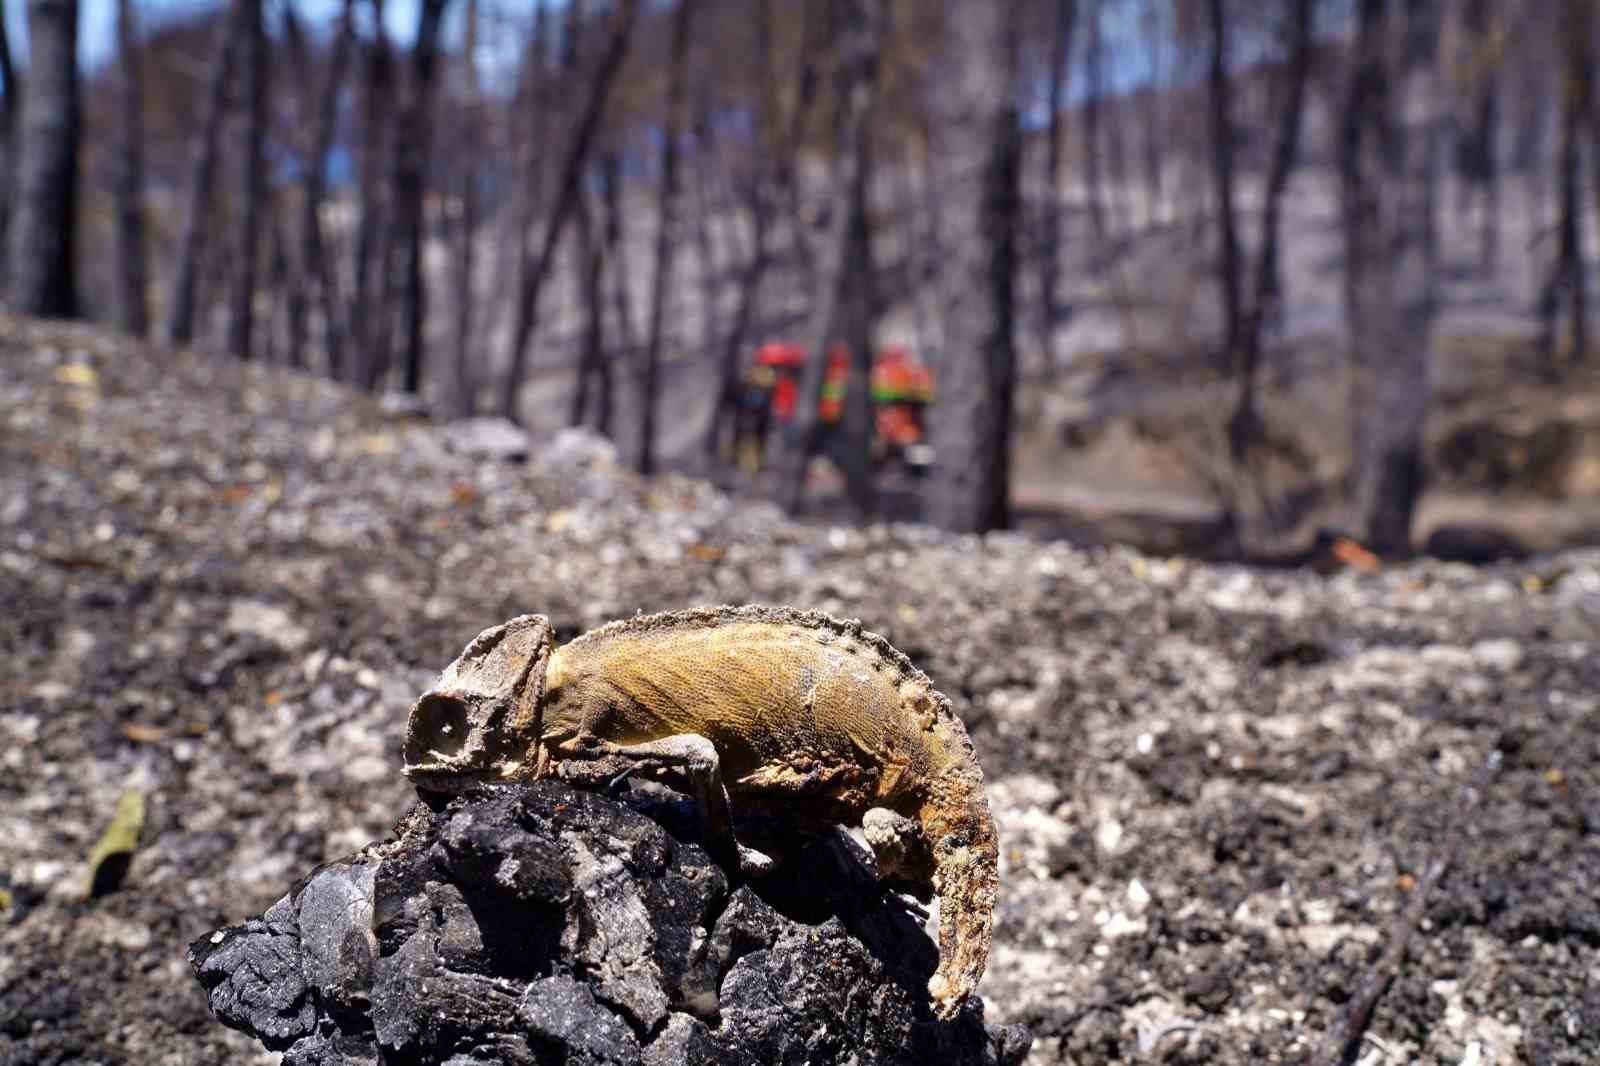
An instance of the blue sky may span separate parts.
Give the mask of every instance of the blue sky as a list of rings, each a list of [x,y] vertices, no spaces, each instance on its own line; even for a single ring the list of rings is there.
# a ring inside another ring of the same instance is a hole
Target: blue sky
[[[1144,3],[1109,7],[1103,25],[1111,52],[1106,77],[1113,91],[1128,89],[1149,78],[1148,57],[1142,48],[1118,48],[1119,37],[1137,39],[1141,32],[1139,21]],[[92,70],[113,56],[115,40],[115,0],[80,0],[80,62],[85,70]],[[133,0],[141,26],[146,29],[168,19],[220,6],[225,0]],[[278,20],[281,4],[288,1],[316,32],[332,24],[343,0],[265,0],[269,26]],[[411,40],[417,18],[418,0],[385,0],[385,20],[392,39],[403,45]],[[485,34],[478,56],[480,68],[492,78],[494,70],[516,63],[517,48],[508,36],[498,40],[492,30]],[[25,0],[0,0],[18,63],[26,66]],[[532,0],[484,0],[485,17],[525,15],[532,11]],[[457,23],[464,5],[459,2],[450,5],[445,32],[447,40],[456,39]],[[1069,99],[1081,92],[1082,66],[1074,68],[1074,83],[1068,91]],[[363,17],[370,8],[362,2],[357,9]],[[555,0],[552,6],[560,9],[562,0]]]
[[[98,66],[113,54],[115,39],[115,0],[80,0],[79,60],[86,70]],[[166,19],[219,6],[219,0],[134,0],[136,14],[144,27]],[[385,20],[396,40],[408,41],[416,23],[417,0],[387,0]],[[20,64],[25,62],[26,50],[25,0],[1,0],[12,46]],[[296,11],[314,26],[325,25],[339,10],[339,0],[293,0]],[[268,19],[276,17],[276,4],[268,1]]]

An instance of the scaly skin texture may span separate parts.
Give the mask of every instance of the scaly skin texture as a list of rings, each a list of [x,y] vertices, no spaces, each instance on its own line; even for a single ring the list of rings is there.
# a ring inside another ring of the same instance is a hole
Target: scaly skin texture
[[[996,834],[971,742],[948,701],[904,655],[857,623],[786,607],[752,605],[688,610],[615,621],[552,651],[549,624],[542,616],[524,616],[480,634],[411,711],[405,772],[422,787],[456,789],[487,780],[527,780],[551,773],[579,782],[605,780],[620,767],[647,766],[669,775],[700,776],[702,802],[713,828],[729,832],[725,805],[771,809],[808,824],[867,825],[867,835],[887,872],[929,883],[940,900],[940,963],[929,985],[936,1014],[948,1018],[973,993],[989,952],[998,879]]]

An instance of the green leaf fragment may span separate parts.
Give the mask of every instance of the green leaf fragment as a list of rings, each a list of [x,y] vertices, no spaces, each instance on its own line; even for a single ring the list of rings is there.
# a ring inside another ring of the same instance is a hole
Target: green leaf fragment
[[[138,843],[145,822],[145,798],[141,790],[129,789],[122,794],[118,801],[114,817],[89,854],[88,869],[85,890],[87,898],[96,898],[116,890],[121,884],[127,872]]]

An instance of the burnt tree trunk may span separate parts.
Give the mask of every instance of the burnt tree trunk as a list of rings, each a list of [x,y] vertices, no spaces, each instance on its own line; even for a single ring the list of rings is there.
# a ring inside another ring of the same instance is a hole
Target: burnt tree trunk
[[[848,286],[842,308],[843,320],[842,338],[850,354],[850,369],[845,389],[843,418],[843,461],[847,494],[856,517],[864,523],[876,508],[873,468],[874,411],[871,388],[876,346],[876,325],[879,312],[871,221],[869,213],[871,158],[868,130],[862,132],[861,160],[852,184],[848,210],[849,230],[847,238]]]
[[[1040,272],[1041,349],[1049,361],[1054,362],[1056,324],[1061,316],[1058,296],[1061,236],[1061,181],[1065,143],[1065,93],[1076,18],[1076,0],[1055,0],[1047,97],[1048,120],[1046,142],[1044,193],[1045,200],[1042,218],[1042,247],[1039,254]]]
[[[629,286],[622,195],[620,159],[614,151],[602,155],[599,168],[603,225],[603,255],[610,278],[610,295],[617,337],[610,362],[631,368],[638,344],[638,336]]]
[[[6,275],[9,268],[9,229],[15,206],[16,159],[18,152],[18,122],[21,84],[18,80],[5,19],[0,16],[0,86],[4,95],[0,97],[0,292],[6,291]]]
[[[11,235],[9,279],[12,305],[23,313],[54,317],[70,317],[76,314],[74,243],[76,231],[80,126],[79,82],[76,56],[79,9],[78,0],[29,0],[27,7],[30,61],[27,87],[22,104],[22,131],[17,208]]]
[[[193,340],[197,288],[206,234],[209,228],[222,128],[229,102],[228,87],[237,50],[246,0],[235,0],[217,41],[207,81],[205,106],[200,128],[195,132],[190,151],[188,196],[186,200],[177,261],[168,310],[167,335],[170,342],[181,346]]]
[[[400,125],[403,136],[397,136],[392,179],[396,201],[396,229],[404,320],[404,355],[402,387],[407,394],[417,395],[421,389],[425,358],[426,288],[422,274],[425,170],[430,151],[433,102],[437,74],[440,28],[448,0],[421,0],[417,35],[412,54],[412,74]]]
[[[281,311],[283,362],[292,369],[304,369],[307,359],[305,340],[312,288],[306,257],[306,239],[303,228],[297,236],[290,228],[289,218],[303,220],[292,204],[274,209],[273,234],[273,259],[274,317]],[[302,25],[291,0],[284,0],[280,12],[283,46],[289,57],[290,77],[298,95],[295,113],[297,124],[314,131],[319,95],[312,76],[312,65]],[[299,152],[299,210],[306,204],[313,149],[310,143],[296,145]]]
[[[226,347],[235,357],[246,361],[252,357],[253,331],[261,224],[266,196],[264,151],[267,90],[266,44],[261,0],[239,0],[242,10],[239,31],[243,62],[242,91],[247,110],[240,127],[237,148],[238,186],[235,216],[234,269],[227,321]]]
[[[1154,227],[1160,220],[1164,198],[1164,177],[1168,139],[1164,131],[1164,108],[1168,102],[1166,90],[1170,84],[1163,49],[1162,27],[1159,13],[1164,7],[1159,0],[1146,0],[1141,18],[1146,34],[1149,59],[1148,90],[1139,94],[1138,115],[1141,126],[1141,157],[1145,194],[1144,225]]]
[[[340,18],[330,49],[326,81],[321,85],[303,85],[305,111],[313,116],[311,136],[305,150],[299,220],[295,232],[300,243],[286,328],[289,365],[306,366],[307,321],[313,289],[318,292],[328,376],[339,380],[345,376],[343,332],[338,285],[322,221],[322,209],[326,196],[327,165],[337,131],[338,104],[353,44],[354,0],[343,0]],[[302,62],[299,67],[309,75],[309,62]]]
[[[583,425],[593,395],[598,432],[609,437],[613,396],[611,370],[605,351],[604,245],[599,236],[592,202],[586,191],[577,193],[574,212],[577,247],[574,265],[577,296],[582,308],[583,319],[573,394],[569,411],[569,425],[576,427]],[[581,0],[569,0],[561,51],[562,78],[570,82],[577,75],[585,10]]]
[[[701,310],[701,352],[718,351],[723,337],[722,312],[722,278],[713,220],[722,206],[712,186],[710,170],[716,165],[716,145],[712,130],[715,105],[708,92],[696,110],[694,141],[696,148],[696,164],[694,179],[693,225]]]
[[[609,96],[630,41],[639,6],[639,0],[619,0],[609,19],[607,40],[592,75],[578,120],[568,137],[555,196],[536,258],[524,266],[518,293],[515,322],[507,360],[509,369],[503,383],[500,400],[501,415],[515,422],[518,417],[517,402],[526,367],[527,349],[536,325],[540,294],[555,258],[561,235],[581,193],[581,176]]]
[[[955,167],[973,168],[947,175],[944,211],[952,233],[973,235],[943,248],[941,270],[943,358],[933,441],[937,451],[927,505],[932,522],[957,532],[1004,528],[1009,522],[1009,467],[1015,383],[1015,276],[1021,195],[1020,174],[1021,128],[1016,93],[1018,43],[1014,2],[970,3],[948,0],[945,61],[932,103],[943,144],[936,153]]]
[[[712,413],[702,447],[703,454],[709,460],[716,460],[722,453],[723,431],[730,425],[737,401],[741,369],[751,328],[759,302],[761,283],[770,264],[769,235],[771,210],[763,190],[753,187],[745,194],[751,227],[751,250],[737,280],[737,300],[729,326],[722,338],[716,407]]]
[[[1581,104],[1588,126],[1588,143],[1593,185],[1592,192],[1596,217],[1600,219],[1600,86],[1596,85],[1594,66],[1596,51],[1594,35],[1596,31],[1596,14],[1592,6],[1581,6],[1573,14],[1582,34],[1569,43],[1568,64],[1576,64],[1575,71],[1579,76],[1578,91],[1581,97]]]
[[[689,30],[697,0],[679,0],[673,23],[670,64],[668,72],[667,117],[663,133],[660,182],[657,203],[657,225],[649,321],[640,375],[640,401],[641,421],[634,468],[647,477],[655,472],[655,438],[660,386],[660,366],[666,326],[666,312],[678,233],[678,160],[685,119],[687,92],[687,57]]]
[[[1493,277],[1497,269],[1500,220],[1499,170],[1497,136],[1499,120],[1499,74],[1501,46],[1497,30],[1494,0],[1465,0],[1462,11],[1467,50],[1468,113],[1458,150],[1458,166],[1463,178],[1478,190],[1479,196],[1479,270],[1487,277]]]
[[[293,242],[287,230],[286,210],[274,199],[268,206],[268,269],[266,287],[270,306],[264,318],[265,331],[256,342],[256,348],[263,361],[269,364],[282,363],[296,369],[295,356],[284,342],[286,335],[286,320],[295,313],[295,305],[299,295],[290,263],[290,248]],[[279,330],[279,318],[285,320],[285,329]]]
[[[593,425],[600,434],[610,437],[614,397],[612,368],[607,357],[604,327],[605,309],[604,277],[605,243],[598,232],[592,208],[586,196],[580,196],[575,216],[584,322],[576,382],[567,424],[575,427],[583,425],[593,408]]]
[[[1083,160],[1087,203],[1092,231],[1098,249],[1103,249],[1106,236],[1106,214],[1102,176],[1102,130],[1104,82],[1103,0],[1090,0],[1087,21],[1088,37],[1085,56],[1086,82],[1082,124]]]
[[[460,158],[457,162],[457,191],[459,214],[456,219],[455,294],[456,301],[453,346],[453,394],[455,413],[460,417],[471,417],[475,407],[475,384],[472,358],[473,314],[475,305],[476,237],[480,222],[479,181],[478,161],[484,151],[484,102],[476,65],[480,22],[479,0],[467,0],[461,68],[465,100],[459,135]]]
[[[148,335],[147,281],[148,277],[143,214],[143,128],[139,46],[131,0],[117,0],[116,11],[119,63],[121,125],[115,184],[117,231],[118,297],[117,305],[118,323],[123,330],[140,337]]]
[[[509,307],[513,316],[517,313],[517,298],[535,265],[535,224],[546,207],[549,161],[553,139],[549,96],[552,79],[549,58],[552,36],[549,5],[542,0],[535,5],[531,32],[522,52],[514,98],[515,114],[509,122],[515,187],[511,195],[512,235],[498,244],[494,274],[496,281],[496,307]]]
[[[837,88],[842,110],[831,200],[835,205],[817,262],[813,300],[805,331],[807,361],[802,374],[796,404],[786,501],[789,511],[797,512],[803,504],[809,463],[820,443],[819,401],[832,349],[840,337],[848,286],[866,286],[865,263],[852,263],[852,253],[864,254],[871,239],[867,214],[869,179],[868,152],[878,94],[878,73],[888,25],[885,0],[853,0],[845,6],[845,21],[839,45]],[[854,468],[854,457],[846,457],[847,475],[859,481],[870,478],[870,471]],[[870,505],[870,489],[855,482],[851,495]],[[870,311],[859,305],[854,308],[867,322],[853,332],[871,332]],[[846,389],[865,394],[867,381],[848,380]],[[870,345],[863,357],[871,367]],[[853,449],[858,442],[846,441],[845,450]]]
[[[392,104],[394,64],[383,20],[383,0],[372,0],[374,37],[367,49],[363,75],[361,138],[359,154],[359,213],[355,241],[353,286],[345,336],[353,348],[348,363],[351,382],[370,389],[387,368],[389,334],[387,308],[381,306],[389,220],[389,199],[383,173],[385,146],[392,132],[386,119]]]
[[[934,252],[937,234],[931,222],[937,215],[927,204],[932,198],[928,191],[928,139],[924,131],[918,130],[904,145],[890,174],[895,181],[893,216],[898,233],[897,244],[904,249],[905,273],[911,284],[910,303],[911,334],[914,351],[929,352],[928,346],[934,333],[932,308],[938,299],[929,280],[935,273]],[[934,369],[927,354],[923,356],[930,370]]]
[[[1231,461],[1236,468],[1243,463],[1250,446],[1259,439],[1262,427],[1258,406],[1258,377],[1266,325],[1276,312],[1281,296],[1279,245],[1281,234],[1281,208],[1298,155],[1306,87],[1309,77],[1316,0],[1294,0],[1291,17],[1290,48],[1283,99],[1260,210],[1260,241],[1249,302],[1240,308],[1244,317],[1233,350],[1233,370],[1237,390],[1227,434]]]
[[[1218,273],[1221,318],[1223,327],[1223,366],[1231,365],[1238,357],[1244,325],[1242,268],[1234,200],[1234,167],[1235,157],[1230,98],[1230,76],[1227,59],[1229,36],[1224,0],[1207,0],[1209,38],[1208,97],[1211,138],[1210,152],[1214,195],[1216,202],[1219,251]]]
[[[815,285],[817,254],[805,210],[806,190],[803,178],[803,151],[808,135],[815,127],[823,75],[828,57],[835,55],[839,45],[835,22],[838,9],[829,4],[805,5],[802,33],[802,55],[798,66],[793,101],[786,122],[779,160],[778,204],[784,209],[789,227],[792,256],[799,266],[802,277]]]
[[[1352,466],[1348,485],[1352,531],[1380,554],[1407,554],[1412,520],[1423,486],[1422,429],[1431,387],[1431,342],[1437,269],[1437,238],[1433,218],[1437,188],[1436,131],[1439,103],[1436,95],[1434,53],[1437,42],[1437,6],[1431,3],[1409,3],[1405,16],[1394,13],[1389,0],[1361,0],[1358,9],[1354,61],[1341,144],[1341,205],[1346,247],[1346,297],[1351,379]]]
[[[584,320],[578,342],[578,368],[568,420],[570,426],[582,426],[590,407],[590,391],[594,391],[595,418],[602,434],[611,435],[611,369],[605,358],[605,246],[595,230],[594,208],[587,193],[581,190],[573,207],[574,231],[579,239],[573,266]],[[570,83],[578,74],[578,59],[584,21],[584,6],[580,0],[570,0],[566,6],[566,26],[562,36],[562,79]]]
[[[1553,378],[1559,371],[1561,360],[1558,328],[1563,302],[1566,306],[1571,361],[1583,361],[1587,345],[1586,270],[1583,249],[1584,214],[1581,176],[1583,123],[1590,105],[1590,46],[1587,39],[1594,29],[1586,0],[1564,0],[1561,24],[1564,54],[1561,75],[1561,128],[1558,161],[1559,206],[1557,259],[1540,301],[1542,326],[1541,340],[1547,371]]]
[[[800,56],[794,100],[790,110],[783,140],[784,155],[780,159],[779,203],[784,210],[789,229],[793,256],[798,263],[802,277],[814,283],[817,269],[817,254],[805,215],[805,190],[800,176],[801,152],[817,101],[823,58],[834,54],[833,19],[836,9],[829,3],[804,4]]]

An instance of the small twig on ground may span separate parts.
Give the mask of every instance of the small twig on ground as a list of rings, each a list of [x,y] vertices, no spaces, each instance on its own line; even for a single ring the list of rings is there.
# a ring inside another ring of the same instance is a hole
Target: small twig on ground
[[[1371,1045],[1376,1048],[1386,1061],[1400,1061],[1398,1054],[1383,1041],[1373,1034],[1369,1032],[1362,1035],[1362,1042]]]
[[[1365,977],[1338,1024],[1328,1034],[1317,1060],[1330,1066],[1348,1066],[1355,1061],[1377,1004],[1400,970],[1411,938],[1424,915],[1429,896],[1457,855],[1467,826],[1503,761],[1498,740],[1471,779],[1462,786],[1439,848],[1422,878],[1416,884],[1406,905],[1391,923],[1384,952]]]

